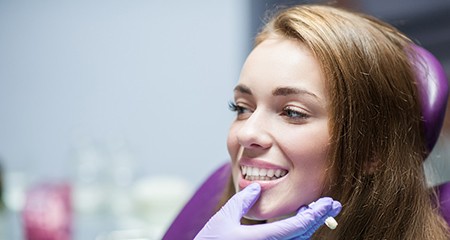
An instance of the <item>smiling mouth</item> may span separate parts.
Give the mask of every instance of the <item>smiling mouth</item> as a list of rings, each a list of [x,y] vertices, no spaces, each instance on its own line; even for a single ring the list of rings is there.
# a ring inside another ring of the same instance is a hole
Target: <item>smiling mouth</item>
[[[271,169],[261,168],[246,166],[241,166],[241,171],[242,175],[245,180],[254,181],[269,181],[278,179],[284,177],[288,172],[287,170],[281,169]]]

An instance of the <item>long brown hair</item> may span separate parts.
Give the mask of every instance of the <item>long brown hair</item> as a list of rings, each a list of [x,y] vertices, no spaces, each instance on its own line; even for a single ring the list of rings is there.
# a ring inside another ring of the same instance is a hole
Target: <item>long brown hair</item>
[[[323,194],[339,200],[343,205],[343,210],[337,218],[339,225],[337,229],[331,231],[323,227],[315,234],[313,238],[326,239],[449,239],[447,226],[437,212],[432,192],[427,188],[422,164],[426,155],[420,108],[412,61],[414,54],[410,48],[411,41],[391,26],[372,17],[329,6],[311,5],[300,5],[283,10],[273,16],[254,40],[256,45],[271,37],[282,37],[293,39],[306,46],[313,52],[320,63],[327,79],[326,86],[329,99],[329,122],[331,139],[329,177],[330,186]],[[228,195],[233,193],[228,188]]]

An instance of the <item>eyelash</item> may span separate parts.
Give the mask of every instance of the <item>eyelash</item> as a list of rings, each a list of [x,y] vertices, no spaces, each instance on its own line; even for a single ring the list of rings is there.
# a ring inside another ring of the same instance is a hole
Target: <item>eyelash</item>
[[[232,111],[237,113],[237,115],[239,115],[245,112],[246,108],[241,106],[240,106],[234,102],[230,101],[228,104],[229,109]]]
[[[285,107],[282,112],[281,115],[281,116],[285,116],[290,119],[297,120],[301,120],[308,119],[310,116],[307,114],[303,112],[296,110],[295,110],[291,107]],[[237,113],[237,115],[240,115],[248,111],[248,109],[244,107],[240,106],[234,102],[230,101],[228,104],[229,109],[232,111]]]
[[[296,110],[295,110],[290,107],[285,107],[281,115],[284,116],[285,116],[291,119],[300,120],[306,119],[310,117],[309,115],[303,112]]]

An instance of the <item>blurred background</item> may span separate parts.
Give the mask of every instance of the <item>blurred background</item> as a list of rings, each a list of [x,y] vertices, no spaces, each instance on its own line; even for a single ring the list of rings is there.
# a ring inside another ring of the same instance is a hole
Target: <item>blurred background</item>
[[[217,167],[227,161],[226,136],[233,115],[226,107],[232,96],[232,89],[239,77],[240,67],[251,49],[253,37],[261,26],[268,11],[278,6],[287,6],[300,3],[330,3],[330,1],[299,1],[239,0],[217,1],[197,0],[193,1],[95,0],[61,1],[53,0],[31,1],[0,0],[0,197],[3,202],[0,212],[0,239],[26,239],[31,230],[24,223],[24,219],[42,224],[37,210],[50,204],[56,212],[48,218],[53,227],[65,229],[56,239],[159,239],[178,211],[203,180]],[[346,0],[331,3],[371,14],[392,24],[430,51],[440,60],[449,76],[450,68],[450,0]],[[425,167],[431,186],[450,180],[450,121],[446,120],[445,130]],[[31,211],[35,215],[23,216],[25,210]]]

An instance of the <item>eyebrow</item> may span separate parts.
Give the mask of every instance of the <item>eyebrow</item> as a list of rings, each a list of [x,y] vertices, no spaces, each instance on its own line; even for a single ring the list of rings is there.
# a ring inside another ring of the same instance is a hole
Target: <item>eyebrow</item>
[[[287,96],[292,95],[305,94],[313,97],[317,99],[321,99],[316,95],[306,90],[298,88],[292,87],[278,87],[272,91],[272,95],[275,96]],[[253,94],[250,88],[242,84],[238,84],[234,89],[234,91],[236,91],[240,92],[244,94],[253,95]]]
[[[279,87],[272,91],[272,95],[275,96],[286,96],[293,95],[304,94],[309,95],[315,98],[319,99],[320,98],[316,95],[315,94],[303,89],[292,87]]]
[[[237,91],[245,94],[252,95],[253,95],[251,89],[248,87],[244,85],[241,84],[237,85],[234,89],[234,91]]]

